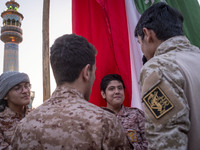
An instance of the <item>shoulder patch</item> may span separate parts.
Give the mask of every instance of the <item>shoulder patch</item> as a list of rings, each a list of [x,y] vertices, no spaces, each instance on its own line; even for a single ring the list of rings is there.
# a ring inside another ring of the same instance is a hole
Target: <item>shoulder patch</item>
[[[132,143],[137,142],[137,134],[136,130],[128,130],[127,135],[129,139]]]
[[[156,86],[147,93],[146,94],[143,98],[143,100],[148,108],[152,113],[156,119],[159,119],[160,118],[172,109],[173,109],[174,106],[169,99],[162,90],[159,86]]]
[[[145,115],[145,117],[148,121],[153,123],[156,125],[161,125],[168,123],[171,118],[179,112],[184,109],[184,107],[179,98],[174,92],[170,85],[163,74],[158,72],[152,72],[145,80],[142,89],[142,98]]]

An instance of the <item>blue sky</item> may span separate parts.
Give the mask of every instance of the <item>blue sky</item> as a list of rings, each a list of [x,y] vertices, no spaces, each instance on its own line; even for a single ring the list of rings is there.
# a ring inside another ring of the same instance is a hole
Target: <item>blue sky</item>
[[[43,90],[42,85],[43,87],[42,74],[42,22],[43,4],[43,0],[14,0],[20,4],[18,11],[23,14],[24,18],[22,22],[23,36],[23,41],[19,45],[19,71],[24,72],[28,74],[30,78],[32,86],[32,90],[35,91],[35,97],[33,105],[35,107],[39,106],[43,101]],[[71,13],[71,0],[51,0],[50,7],[50,47],[56,38],[64,34],[72,32]],[[3,71],[3,64],[4,44],[1,40],[0,42],[0,75]],[[0,0],[0,12],[2,13],[7,8],[5,4],[8,0]],[[56,86],[53,76],[51,72],[51,91],[53,92]],[[3,18],[0,18],[0,26],[2,27]]]

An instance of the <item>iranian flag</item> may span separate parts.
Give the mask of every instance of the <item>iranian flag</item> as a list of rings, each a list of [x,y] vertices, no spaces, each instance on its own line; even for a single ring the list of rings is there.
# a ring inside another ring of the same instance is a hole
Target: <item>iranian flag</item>
[[[137,23],[140,17],[140,13],[141,13],[154,3],[159,2],[155,0],[72,0],[72,31],[78,35],[80,35],[84,37],[91,43],[95,46],[98,52],[96,59],[96,64],[97,68],[96,73],[96,78],[93,87],[90,99],[89,101],[94,104],[98,106],[106,106],[105,100],[101,98],[100,91],[100,82],[103,77],[108,74],[116,73],[121,75],[126,87],[125,92],[125,97],[124,105],[130,107],[136,107],[142,109],[141,103],[140,90],[138,82],[139,80],[140,70],[142,66],[142,54],[137,40],[134,35],[134,30]],[[197,0],[189,0],[191,1],[183,0],[165,0],[170,5],[179,9],[183,14],[185,18],[184,27],[185,32],[192,43],[198,46],[200,42],[199,35],[200,24],[199,23],[200,19],[199,14],[199,5]],[[194,16],[190,15],[191,11],[199,15]],[[196,12],[193,10],[197,8],[198,6],[198,10]],[[191,37],[195,35],[194,39]],[[190,24],[186,24],[187,21]]]

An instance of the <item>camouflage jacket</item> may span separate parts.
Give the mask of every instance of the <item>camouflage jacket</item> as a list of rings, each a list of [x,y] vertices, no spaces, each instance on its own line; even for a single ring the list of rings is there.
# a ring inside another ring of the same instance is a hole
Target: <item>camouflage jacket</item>
[[[124,107],[122,104],[122,107],[119,113],[117,114],[116,115],[119,121],[122,125],[129,140],[133,146],[135,150],[146,150],[147,148],[147,141],[145,136],[145,132],[144,125],[145,121],[144,112],[137,108],[129,107]],[[108,111],[114,114],[115,114],[115,112],[105,107],[102,107],[103,109]]]
[[[200,57],[200,52],[199,48],[192,46],[188,40],[185,36],[178,36],[169,39],[163,42],[157,49],[153,57],[143,66],[140,77],[141,90],[143,103],[145,114],[146,119],[145,126],[146,137],[148,141],[148,148],[157,150],[164,149],[197,150],[200,146],[200,132],[198,128],[200,126],[199,111],[200,103],[199,99],[200,95],[199,88],[200,90],[200,67],[199,63]]]
[[[46,101],[40,106],[34,110],[25,118],[21,121],[16,130],[12,143],[12,149],[31,150],[35,149],[40,150],[44,149],[53,150],[104,150],[102,149],[109,150],[120,149],[122,150],[131,149],[131,145],[128,140],[124,132],[122,127],[114,115],[92,104],[85,100],[82,94],[75,89],[71,89],[65,86],[61,86],[56,88],[55,92],[52,94],[51,98]]]
[[[11,139],[14,133],[16,127],[19,122],[24,116],[24,115],[14,112],[8,107],[7,106],[3,112],[0,112],[0,149],[4,149],[8,147],[11,143]],[[26,109],[26,115],[29,111],[29,109]]]
[[[123,105],[120,111],[117,115],[117,117],[121,123],[125,130],[131,142],[135,149],[136,150],[146,150],[147,148],[147,141],[145,136],[144,121],[145,121],[144,112],[138,109],[139,108],[125,107]]]

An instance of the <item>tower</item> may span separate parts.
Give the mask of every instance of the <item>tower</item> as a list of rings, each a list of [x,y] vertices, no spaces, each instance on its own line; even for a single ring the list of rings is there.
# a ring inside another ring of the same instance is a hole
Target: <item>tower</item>
[[[22,41],[22,35],[21,22],[23,19],[23,15],[17,11],[20,6],[15,0],[11,0],[7,2],[6,1],[7,10],[1,13],[1,17],[3,18],[3,27],[1,27],[1,40],[5,43],[4,48],[4,63],[3,72],[10,71],[19,71],[18,60],[18,46]]]

